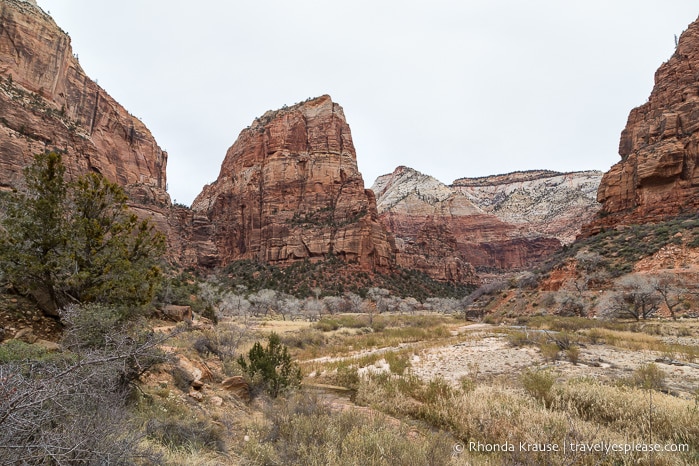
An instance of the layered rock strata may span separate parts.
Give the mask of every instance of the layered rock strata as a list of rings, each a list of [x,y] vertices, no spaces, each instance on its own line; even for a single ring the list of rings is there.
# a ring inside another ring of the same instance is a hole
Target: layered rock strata
[[[5,187],[20,185],[22,178],[22,169],[30,162],[33,155],[46,149],[66,150],[67,173],[73,175],[94,171],[125,187],[132,187],[159,205],[169,205],[170,200],[165,191],[167,155],[158,145],[145,125],[127,111],[85,74],[71,48],[70,39],[55,23],[52,18],[32,3],[15,0],[1,0],[0,6],[0,142],[2,178],[0,184]]]
[[[631,111],[626,126],[621,135],[619,149],[621,160],[604,175],[598,191],[598,200],[603,205],[600,217],[584,229],[585,234],[593,234],[602,228],[623,224],[654,222],[684,213],[696,213],[699,207],[699,95],[699,20],[691,24],[681,36],[674,54],[656,71],[654,87],[647,102]]]
[[[420,269],[439,279],[466,279],[473,276],[473,267],[482,270],[503,272],[528,267],[542,260],[565,244],[571,242],[579,231],[582,219],[591,219],[598,208],[594,196],[602,173],[596,172],[563,173],[536,171],[473,179],[463,178],[448,186],[431,177],[406,167],[398,167],[392,174],[379,177],[372,188],[377,195],[380,218],[396,237],[397,263],[402,266]]]
[[[33,2],[14,0],[0,0],[0,191],[20,188],[23,182],[23,170],[32,160],[35,154],[48,150],[63,150],[67,174],[72,178],[88,172],[97,172],[126,189],[131,207],[140,217],[150,219],[159,230],[167,234],[169,259],[182,265],[211,265],[216,263],[216,247],[206,235],[212,230],[207,220],[187,210],[173,207],[166,191],[167,153],[161,149],[148,129],[140,120],[132,115],[86,75],[72,51],[70,38],[56,23]]]
[[[584,171],[564,173],[545,170],[533,170],[476,178],[462,178],[454,181],[451,188],[464,195],[485,212],[496,216],[503,222],[514,225],[523,230],[526,237],[550,237],[558,239],[562,244],[571,244],[580,232],[581,225],[592,220],[598,212],[600,207],[596,200],[596,195],[603,173],[599,171]]]
[[[280,265],[306,259],[319,260],[333,255],[371,270],[389,269],[393,263],[394,242],[379,221],[373,192],[364,189],[364,182],[357,168],[355,151],[350,132],[342,108],[326,95],[291,107],[266,113],[241,132],[237,140],[227,152],[217,180],[203,189],[192,205],[193,211],[207,217],[215,227],[214,241],[218,249],[220,263],[224,264],[237,259],[252,259]]]

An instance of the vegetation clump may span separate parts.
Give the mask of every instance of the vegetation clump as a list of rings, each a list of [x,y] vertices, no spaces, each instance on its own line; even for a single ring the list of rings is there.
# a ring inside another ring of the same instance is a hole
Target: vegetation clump
[[[160,284],[161,272],[158,264],[165,247],[164,236],[128,211],[126,194],[121,188],[95,173],[84,175],[71,182],[66,181],[61,152],[54,151],[38,154],[25,172],[25,190],[3,196],[4,217],[0,226],[0,267],[2,278],[15,292],[32,297],[43,312],[60,319],[64,327],[58,353],[15,341],[0,345],[0,454],[3,464],[133,464],[136,460],[156,464],[159,458],[142,445],[143,432],[135,427],[130,412],[133,388],[144,373],[167,359],[158,347],[165,337],[157,338],[139,319],[143,307],[151,302]]]
[[[166,239],[147,221],[142,221],[127,209],[127,197],[122,188],[96,173],[87,174],[70,183],[65,180],[65,168],[62,161],[62,153],[53,151],[39,154],[25,171],[26,191],[7,198],[6,213],[0,232],[0,266],[4,272],[4,279],[22,294],[32,296],[45,313],[58,316],[58,310],[69,304],[96,302],[117,304],[133,309],[150,302],[157,291],[161,280],[161,272],[158,262],[164,251]]]
[[[248,361],[241,355],[238,360],[239,364],[255,385],[263,387],[271,397],[275,398],[284,391],[298,387],[301,381],[301,371],[297,364],[293,363],[287,347],[281,343],[280,337],[275,333],[271,333],[268,338],[267,347],[262,346],[259,341],[255,343],[248,353]]]
[[[411,296],[422,302],[431,297],[460,298],[473,291],[473,286],[469,285],[442,282],[432,279],[425,274],[416,270],[398,269],[391,273],[371,273],[361,270],[354,271],[351,264],[346,263],[336,256],[330,255],[320,262],[299,261],[284,267],[248,260],[234,261],[222,270],[221,278],[227,287],[232,289],[241,286],[250,291],[257,291],[267,288],[302,298],[312,296],[314,288],[320,289],[320,296],[335,296],[350,292],[366,297],[370,289],[376,287],[386,289],[396,296],[405,297]]]

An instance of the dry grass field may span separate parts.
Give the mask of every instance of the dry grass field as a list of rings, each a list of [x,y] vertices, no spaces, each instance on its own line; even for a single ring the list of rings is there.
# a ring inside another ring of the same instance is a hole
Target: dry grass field
[[[175,419],[204,436],[199,445],[189,440],[177,445],[153,434],[147,439],[174,464],[332,464],[577,465],[682,465],[699,463],[699,361],[696,353],[699,325],[696,321],[603,322],[590,319],[551,317],[497,324],[471,323],[441,314],[370,316],[357,314],[327,316],[317,322],[260,320],[243,327],[231,320],[209,329],[181,334],[173,344],[181,352],[200,336],[223,341],[240,335],[238,353],[247,351],[253,341],[276,331],[304,373],[302,388],[272,400],[261,393],[247,404],[220,390],[217,381],[240,370],[228,361],[209,355],[201,359],[213,376],[201,391],[203,399],[197,402],[175,389],[165,373],[154,376],[144,390],[150,394],[146,418]],[[200,358],[192,348],[184,353],[194,361]]]

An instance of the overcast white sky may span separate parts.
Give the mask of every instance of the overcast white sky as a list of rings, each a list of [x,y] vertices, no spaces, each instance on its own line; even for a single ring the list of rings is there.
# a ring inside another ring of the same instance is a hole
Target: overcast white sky
[[[175,0],[37,0],[71,36],[73,49],[87,73],[134,115],[142,119],[168,154],[169,191],[173,199],[189,205],[205,183],[215,180],[226,151],[244,127],[266,111],[327,93],[344,108],[357,150],[358,164],[368,188],[378,176],[405,164],[450,184],[454,179],[542,168],[563,171],[590,169],[606,170],[618,160],[618,141],[630,109],[647,101],[656,68],[673,54],[675,38],[699,15],[697,0],[596,0],[574,1],[548,0],[382,0],[239,0],[198,2]]]

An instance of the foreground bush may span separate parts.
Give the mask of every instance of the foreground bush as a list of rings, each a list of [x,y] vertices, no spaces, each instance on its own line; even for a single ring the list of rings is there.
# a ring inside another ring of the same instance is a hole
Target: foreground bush
[[[62,345],[66,352],[50,354],[28,350],[27,345],[12,343],[1,345],[0,353],[5,355],[0,365],[0,464],[118,464],[133,464],[137,458],[151,464],[158,461],[140,446],[143,435],[131,422],[128,402],[134,381],[146,370],[165,358],[155,349],[158,342],[151,334],[137,332],[132,322],[109,326],[110,318],[94,323],[87,317],[112,313],[102,307],[89,306],[85,308],[74,308],[64,316],[67,327]]]
[[[264,348],[259,341],[255,343],[249,352],[247,360],[241,355],[238,361],[243,370],[256,386],[262,386],[271,397],[276,397],[283,391],[299,386],[302,378],[300,369],[297,364],[292,362],[286,346],[282,344],[280,338],[275,332],[268,337],[268,344]]]
[[[127,209],[127,196],[122,188],[96,173],[85,174],[70,184],[65,179],[65,169],[60,152],[48,152],[37,155],[25,173],[26,192],[10,196],[5,207],[6,213],[0,226],[0,267],[6,280],[22,294],[32,296],[45,313],[57,316],[60,309],[71,303],[96,302],[127,305],[134,310],[152,300],[160,285],[161,271],[157,264],[165,250],[165,237],[147,221],[142,221]]]

